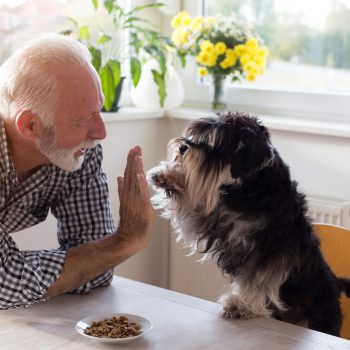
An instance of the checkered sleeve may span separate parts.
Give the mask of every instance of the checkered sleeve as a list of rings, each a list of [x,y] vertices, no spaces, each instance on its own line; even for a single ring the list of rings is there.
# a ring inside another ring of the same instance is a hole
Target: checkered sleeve
[[[65,251],[71,247],[77,246],[85,242],[99,239],[107,235],[114,234],[116,231],[111,211],[107,181],[106,176],[101,167],[102,159],[102,147],[99,145],[93,149],[88,150],[83,164],[82,168],[72,173],[62,190],[56,205],[51,208],[51,211],[57,219],[57,231],[60,248]],[[81,293],[89,292],[93,288],[99,286],[107,285],[111,282],[113,275],[113,270],[110,270],[76,289],[74,292]]]
[[[42,300],[47,289],[53,284],[55,279],[61,271],[63,266],[65,256],[65,252],[56,250],[48,251],[20,251],[9,234],[5,232],[0,225],[0,309],[5,309],[14,308],[20,306],[28,306],[33,303],[38,302]]]

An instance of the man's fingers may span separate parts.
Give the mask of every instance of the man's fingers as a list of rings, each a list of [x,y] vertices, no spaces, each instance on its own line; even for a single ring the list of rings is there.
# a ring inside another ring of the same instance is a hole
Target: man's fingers
[[[143,174],[137,174],[137,179],[140,190],[140,197],[143,199],[141,200],[150,201],[150,197],[149,192],[147,180]]]
[[[135,159],[135,169],[137,174],[143,174],[144,176],[143,162],[141,157],[140,156],[136,156]]]
[[[132,149],[134,149],[135,155],[140,156],[142,156],[142,150],[140,146],[136,146]]]
[[[133,164],[133,160],[135,156],[135,154],[134,149],[130,149],[128,154],[126,168],[125,166],[124,176],[125,180],[132,171]]]
[[[140,146],[135,146],[129,150],[128,156],[127,158],[127,162],[124,173],[124,178],[128,183],[129,179],[129,176],[135,176],[135,170],[137,174],[139,171],[143,172],[143,168],[142,159],[140,164],[139,162],[137,166],[135,158],[140,158],[142,155],[142,151]],[[139,169],[141,168],[142,170]]]

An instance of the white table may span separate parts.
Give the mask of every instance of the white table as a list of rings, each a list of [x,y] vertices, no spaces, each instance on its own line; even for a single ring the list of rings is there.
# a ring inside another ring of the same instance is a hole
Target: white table
[[[297,350],[350,349],[350,341],[331,336],[267,318],[259,318],[245,321],[225,320],[218,315],[220,308],[218,304],[116,276],[111,286],[97,289],[88,294],[82,295],[69,294],[57,297],[44,303],[33,305],[29,308],[0,311],[0,349],[23,350],[31,349],[35,350],[112,349],[190,350],[194,349],[203,350],[229,349],[240,350]],[[141,315],[152,321],[154,328],[143,337],[132,342],[119,345],[93,342],[77,333],[74,328],[77,321],[91,314],[121,312]]]

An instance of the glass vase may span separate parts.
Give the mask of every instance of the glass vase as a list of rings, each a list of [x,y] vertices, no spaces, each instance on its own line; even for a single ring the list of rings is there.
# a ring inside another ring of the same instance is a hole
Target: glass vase
[[[224,75],[216,74],[212,74],[211,77],[210,81],[209,90],[211,105],[212,109],[216,111],[224,110],[227,108],[227,104],[225,103],[226,91],[225,80],[226,82],[226,76]]]

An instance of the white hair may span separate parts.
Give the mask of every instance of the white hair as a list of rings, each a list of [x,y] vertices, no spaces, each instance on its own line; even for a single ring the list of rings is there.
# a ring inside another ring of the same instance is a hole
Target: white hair
[[[0,67],[0,117],[4,119],[15,119],[18,114],[23,111],[28,110],[39,116],[45,125],[52,125],[53,118],[57,102],[57,96],[58,80],[55,72],[59,66],[70,64],[74,64],[84,66],[89,65],[94,70],[90,62],[91,57],[89,51],[83,44],[72,38],[58,34],[50,33],[42,36],[32,41],[15,51]]]

